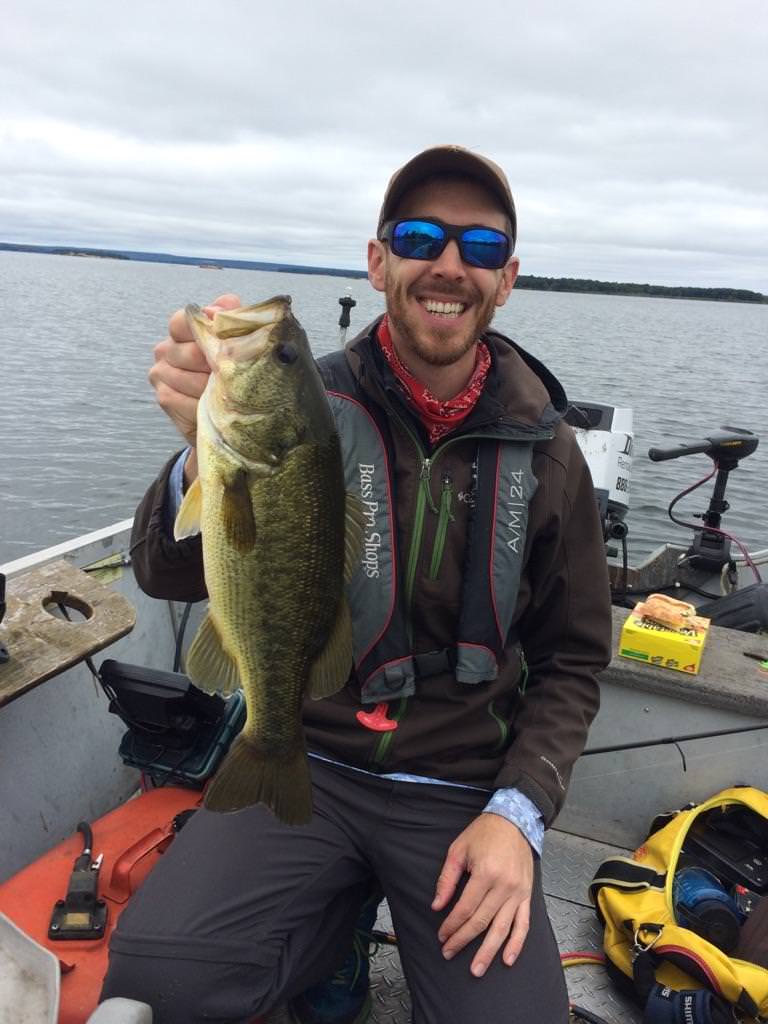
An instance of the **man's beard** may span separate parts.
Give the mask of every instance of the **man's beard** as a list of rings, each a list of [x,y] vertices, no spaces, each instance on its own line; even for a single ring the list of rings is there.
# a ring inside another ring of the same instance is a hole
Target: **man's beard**
[[[408,351],[399,353],[407,365],[407,353],[412,352],[425,363],[435,366],[448,366],[460,360],[470,351],[491,323],[495,312],[494,296],[490,296],[481,304],[472,303],[473,314],[464,327],[465,335],[456,338],[452,320],[446,320],[445,329],[436,324],[430,331],[434,343],[425,343],[424,332],[430,330],[409,315],[407,289],[401,284],[394,282],[389,278],[386,283],[386,303],[388,316],[395,336],[401,340]],[[467,298],[465,290],[452,291],[441,284],[440,290],[432,289],[431,293],[446,302],[455,301],[462,302]]]

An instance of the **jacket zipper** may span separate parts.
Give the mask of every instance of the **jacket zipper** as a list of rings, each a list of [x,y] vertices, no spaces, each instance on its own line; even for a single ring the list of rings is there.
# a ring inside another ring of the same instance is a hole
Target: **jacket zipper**
[[[393,741],[396,730],[391,730],[381,734],[375,749],[371,762],[373,766],[381,765],[386,757]],[[404,716],[406,710],[408,698],[404,697],[399,699],[397,707],[390,717],[391,720],[399,723]]]
[[[430,580],[437,580],[443,556],[449,522],[453,522],[455,518],[451,510],[453,494],[452,479],[449,473],[445,472],[442,477],[442,486],[437,528],[433,548],[429,574]]]
[[[493,748],[493,752],[497,753],[503,750],[506,745],[510,730],[510,726],[508,722],[497,713],[494,704],[494,700],[490,700],[487,706],[488,713],[495,721],[499,729],[500,735],[500,739],[497,745]],[[521,646],[519,649],[521,672],[520,681],[518,685],[518,690],[521,696],[525,693],[528,679],[528,664]]]
[[[519,648],[521,667],[521,676],[519,686],[519,694],[524,695],[527,687],[529,672],[527,661],[522,646]]]
[[[429,476],[431,463],[429,458],[424,457],[421,452],[422,460],[413,527],[406,570],[406,607],[408,612],[406,622],[409,640],[412,644],[413,638],[410,611],[419,555],[422,543],[425,519],[425,510],[428,504],[434,508],[429,491]]]
[[[487,706],[488,713],[495,721],[499,729],[500,737],[498,742],[491,753],[498,753],[505,749],[509,733],[509,725],[496,711],[494,705],[494,701],[490,700]]]

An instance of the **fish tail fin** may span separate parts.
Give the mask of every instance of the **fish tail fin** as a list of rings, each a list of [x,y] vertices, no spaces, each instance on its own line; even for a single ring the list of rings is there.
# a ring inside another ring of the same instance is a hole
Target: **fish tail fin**
[[[312,815],[311,783],[306,754],[303,745],[298,745],[295,750],[282,757],[260,750],[259,745],[240,735],[235,740],[205,793],[204,806],[208,809],[220,812],[232,812],[262,802],[284,823],[294,825],[309,823]]]

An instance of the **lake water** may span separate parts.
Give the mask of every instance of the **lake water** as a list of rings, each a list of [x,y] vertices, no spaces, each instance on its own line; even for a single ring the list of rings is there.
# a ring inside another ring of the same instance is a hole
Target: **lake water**
[[[288,292],[318,356],[338,346],[338,299],[349,286],[356,301],[351,329],[359,329],[382,310],[382,299],[364,280],[17,253],[0,253],[0,347],[4,384],[0,413],[0,564],[131,516],[148,482],[181,441],[156,404],[146,376],[155,342],[164,337],[169,313],[190,301],[205,302],[226,291],[237,291],[247,303]],[[647,460],[648,447],[701,438],[724,424],[753,430],[763,438],[760,448],[731,475],[727,495],[732,507],[723,524],[751,548],[768,547],[768,306],[630,297],[519,291],[497,315],[496,325],[550,367],[562,381],[570,398],[634,408],[635,444],[630,507],[630,559],[635,562],[667,539],[688,543],[690,533],[667,520],[666,508],[673,495],[710,472],[711,461],[701,455],[659,464]],[[705,508],[709,491],[703,489],[677,506],[682,519]]]

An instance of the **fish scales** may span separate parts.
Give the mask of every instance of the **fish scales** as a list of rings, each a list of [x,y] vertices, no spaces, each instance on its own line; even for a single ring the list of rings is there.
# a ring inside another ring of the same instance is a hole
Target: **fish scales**
[[[306,444],[286,457],[284,466],[272,477],[250,482],[255,519],[255,542],[253,550],[244,554],[234,548],[220,528],[202,532],[213,540],[203,548],[211,604],[220,623],[225,649],[239,649],[238,663],[243,687],[247,695],[249,725],[259,726],[261,739],[279,742],[294,742],[297,734],[296,720],[310,667],[330,632],[341,595],[341,567],[343,563],[343,531],[329,529],[329,518],[343,523],[343,478],[337,445]],[[204,515],[214,521],[222,519],[221,488],[208,505],[204,496]],[[243,636],[250,635],[253,643],[242,644]]]

